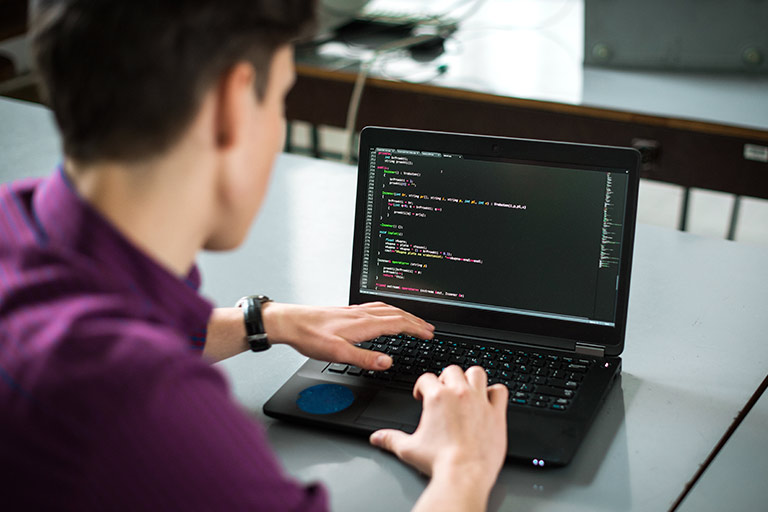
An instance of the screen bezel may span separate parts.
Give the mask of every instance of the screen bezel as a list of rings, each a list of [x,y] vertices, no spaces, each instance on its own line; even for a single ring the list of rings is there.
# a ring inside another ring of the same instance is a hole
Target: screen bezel
[[[605,355],[619,355],[623,350],[626,327],[638,194],[640,153],[634,149],[617,147],[513,138],[377,127],[367,127],[361,132],[360,143],[349,304],[380,301],[399,307],[431,322],[465,325],[501,331],[584,342],[605,347]],[[493,158],[528,161],[579,167],[613,168],[628,171],[628,181],[618,287],[615,325],[609,326],[557,319],[431,303],[375,293],[361,293],[360,287],[363,253],[368,182],[368,158],[372,147],[380,147],[464,154]]]

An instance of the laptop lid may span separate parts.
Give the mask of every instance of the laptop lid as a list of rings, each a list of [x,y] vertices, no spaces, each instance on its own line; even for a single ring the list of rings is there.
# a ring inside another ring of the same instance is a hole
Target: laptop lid
[[[624,345],[637,204],[639,153],[632,149],[558,142],[372,127],[361,132],[350,295],[350,304],[384,300],[436,324],[438,330],[571,350],[578,345],[605,355],[620,355]]]

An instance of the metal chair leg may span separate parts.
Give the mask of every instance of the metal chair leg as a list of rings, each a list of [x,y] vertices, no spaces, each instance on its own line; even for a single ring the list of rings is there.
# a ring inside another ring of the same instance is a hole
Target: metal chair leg
[[[736,239],[735,238],[738,220],[738,216],[741,202],[741,196],[737,195],[734,195],[734,200],[731,215],[727,239],[732,241]]]
[[[320,135],[318,126],[313,124],[311,127],[311,133],[312,153],[315,158],[322,158],[322,154],[320,140]]]
[[[687,226],[688,214],[690,199],[690,187],[684,187],[683,191],[683,195],[680,215],[679,220],[678,229],[682,231],[687,231]]]
[[[293,126],[291,121],[286,122],[286,132],[284,148],[284,152],[288,153],[292,153],[294,148],[292,142]]]

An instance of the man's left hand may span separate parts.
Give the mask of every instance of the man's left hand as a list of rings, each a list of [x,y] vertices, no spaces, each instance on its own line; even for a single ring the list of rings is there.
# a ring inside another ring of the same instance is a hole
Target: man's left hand
[[[382,353],[356,347],[355,344],[375,338],[382,335],[403,333],[425,339],[432,339],[435,327],[415,316],[395,307],[379,302],[353,306],[331,307],[303,306],[270,302],[262,305],[262,313],[266,332],[271,343],[286,343],[304,355],[314,359],[352,364],[365,369],[384,370],[391,366],[393,359]]]

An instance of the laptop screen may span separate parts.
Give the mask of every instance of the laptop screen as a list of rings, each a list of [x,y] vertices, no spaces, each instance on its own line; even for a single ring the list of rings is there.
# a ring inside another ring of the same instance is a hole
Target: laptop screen
[[[368,147],[365,231],[359,286],[360,293],[471,308],[610,326],[615,325],[624,221],[624,210],[629,178],[627,169],[561,164],[403,147]]]

